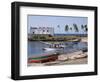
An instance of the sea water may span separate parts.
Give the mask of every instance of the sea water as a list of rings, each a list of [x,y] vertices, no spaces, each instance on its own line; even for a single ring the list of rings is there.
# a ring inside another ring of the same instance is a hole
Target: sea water
[[[49,48],[49,45],[47,44],[45,44],[45,42],[35,41],[28,41],[28,47],[27,51],[28,49],[27,53],[28,51],[27,55],[28,53],[28,57],[35,56],[45,55],[57,53],[71,53],[76,51],[81,50],[85,48],[87,48],[87,43],[85,42],[64,42],[62,43],[66,46],[64,48],[56,49],[48,51],[42,49],[47,48]],[[46,43],[47,43],[48,42],[46,42]]]

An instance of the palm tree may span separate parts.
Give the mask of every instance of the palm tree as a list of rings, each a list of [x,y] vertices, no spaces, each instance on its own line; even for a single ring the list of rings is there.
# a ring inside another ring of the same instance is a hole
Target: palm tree
[[[81,25],[81,29],[84,29],[84,25]]]
[[[60,28],[60,25],[57,25],[58,28]]]
[[[85,27],[85,32],[89,31],[88,30],[87,25],[83,26]]]
[[[73,24],[74,28],[76,32],[80,32],[79,31],[77,24]]]
[[[60,31],[60,25],[57,25],[58,29],[59,27],[59,33]]]
[[[83,29],[86,33],[88,30],[87,25],[81,25],[81,29]]]
[[[68,31],[69,29],[69,27],[66,23],[65,27],[65,31]]]
[[[72,27],[70,27],[71,32],[72,31]]]

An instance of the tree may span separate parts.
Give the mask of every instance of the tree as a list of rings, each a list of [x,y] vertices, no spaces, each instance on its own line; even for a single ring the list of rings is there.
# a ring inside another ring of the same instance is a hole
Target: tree
[[[87,25],[84,26],[85,28],[86,33],[88,30]]]
[[[81,25],[81,29],[83,29],[86,33],[88,30],[87,25]]]
[[[84,25],[81,25],[81,29],[84,29]]]
[[[69,27],[66,23],[65,27],[65,31],[68,31],[69,29]]]
[[[74,28],[76,32],[80,32],[79,31],[77,24],[73,24]]]
[[[57,25],[58,28],[60,28],[60,25]]]
[[[38,36],[36,35],[35,34],[32,38],[35,40],[38,40]]]
[[[72,27],[70,27],[70,30],[72,30]]]

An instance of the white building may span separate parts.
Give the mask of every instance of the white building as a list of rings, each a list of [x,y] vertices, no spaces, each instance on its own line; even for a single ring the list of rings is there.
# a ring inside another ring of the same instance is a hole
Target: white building
[[[54,33],[54,28],[52,27],[37,27],[39,28],[35,27],[31,27],[30,29],[30,33],[33,34],[48,34],[53,35]]]

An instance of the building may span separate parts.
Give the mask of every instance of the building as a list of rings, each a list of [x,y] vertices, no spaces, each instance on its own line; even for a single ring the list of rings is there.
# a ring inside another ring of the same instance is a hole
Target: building
[[[54,28],[52,27],[31,27],[30,29],[30,33],[33,34],[47,34],[54,35]]]

